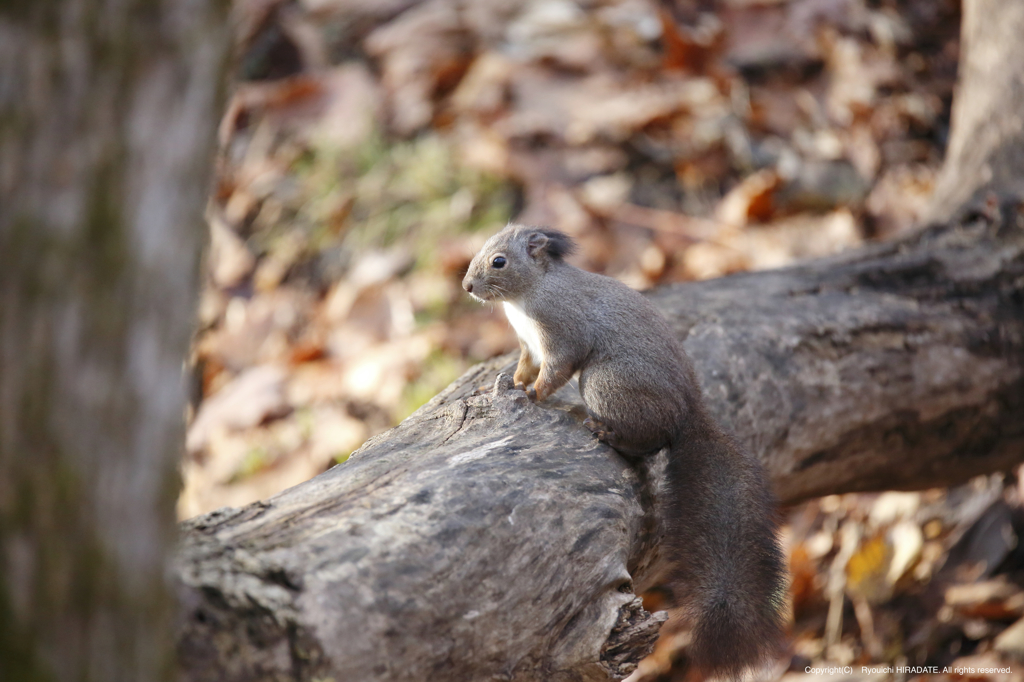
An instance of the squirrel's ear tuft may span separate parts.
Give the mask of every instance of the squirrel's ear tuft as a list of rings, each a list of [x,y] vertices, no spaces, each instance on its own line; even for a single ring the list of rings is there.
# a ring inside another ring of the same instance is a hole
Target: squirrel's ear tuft
[[[544,250],[552,259],[559,260],[575,251],[576,245],[569,236],[559,231],[546,229],[532,232],[528,237],[527,246],[528,253],[533,257]]]
[[[545,250],[549,242],[548,237],[542,232],[536,231],[530,233],[527,238],[527,245],[526,243],[527,252],[530,256],[535,258],[538,254]]]

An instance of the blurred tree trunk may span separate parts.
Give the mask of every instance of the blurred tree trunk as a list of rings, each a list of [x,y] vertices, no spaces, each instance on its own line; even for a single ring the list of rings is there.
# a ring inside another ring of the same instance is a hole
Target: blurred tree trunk
[[[624,677],[649,645],[659,623],[633,597],[657,582],[659,570],[659,465],[634,469],[585,430],[572,392],[537,406],[496,375],[508,358],[476,367],[392,431],[371,440],[345,464],[264,502],[215,512],[187,522],[177,570],[185,614],[179,642],[187,680],[198,682],[335,679],[387,682],[427,680],[606,680]],[[651,292],[692,355],[712,410],[766,465],[783,501],[849,491],[954,484],[976,474],[1010,468],[1024,459],[1024,150],[1020,111],[1024,110],[1024,4],[1017,0],[965,0],[962,82],[949,155],[936,201],[936,214],[949,218],[908,239],[790,268],[671,287]]]
[[[992,192],[1002,201],[1024,199],[1024,155],[1021,150],[1024,133],[1024,44],[1024,3],[1012,0],[965,0],[963,5],[959,75],[951,122],[952,133],[944,165],[934,192],[930,213],[932,220],[948,220],[960,209]]]
[[[173,679],[172,601],[167,588],[167,561],[175,539],[174,510],[183,427],[182,365],[192,326],[199,249],[203,236],[201,213],[207,193],[228,43],[225,0],[65,0],[27,0],[0,4],[0,681],[76,680],[141,682]]]

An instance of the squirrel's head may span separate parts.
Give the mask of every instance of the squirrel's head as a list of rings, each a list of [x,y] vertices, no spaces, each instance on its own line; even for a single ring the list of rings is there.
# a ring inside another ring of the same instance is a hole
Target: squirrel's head
[[[575,244],[567,235],[555,230],[511,224],[489,239],[471,262],[463,282],[463,288],[479,301],[503,301],[520,299],[552,268],[562,263],[563,257],[573,252]]]

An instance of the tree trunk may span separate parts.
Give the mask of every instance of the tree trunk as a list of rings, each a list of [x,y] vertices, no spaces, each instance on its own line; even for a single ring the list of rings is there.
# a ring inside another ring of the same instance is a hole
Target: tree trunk
[[[227,44],[226,3],[219,0],[181,2],[37,0],[4,4],[0,19],[0,680],[59,680],[147,681],[173,678],[173,609],[166,568],[175,537],[174,512],[183,429],[182,362],[192,328],[199,246]]]
[[[1020,153],[1024,132],[1024,115],[1021,110],[1024,99],[1024,46],[1024,3],[1007,0],[964,0],[961,33],[961,54],[958,85],[952,112],[952,134],[943,169],[936,186],[930,211],[932,220],[948,220],[963,206],[982,199],[985,192],[996,191],[1005,199],[1019,200],[1024,194],[1024,154]]]
[[[188,522],[177,568],[184,611],[179,647],[188,680],[596,680],[619,679],[647,651],[661,618],[642,611],[634,596],[659,581],[661,461],[634,469],[582,427],[579,398],[570,387],[538,406],[510,386],[511,358],[501,358],[471,370],[401,425],[366,444],[349,462],[269,500],[240,510],[224,509]],[[981,473],[1007,468],[1024,459],[1024,192],[1015,169],[1024,163],[1024,140],[1009,122],[974,162],[961,161],[994,121],[1013,122],[1024,101],[1019,85],[1024,69],[1017,29],[987,36],[985,49],[998,52],[999,76],[983,80],[970,65],[960,90],[1001,107],[972,117],[959,105],[947,173],[963,191],[941,211],[958,219],[930,227],[911,239],[801,266],[666,288],[650,294],[684,339],[714,414],[765,462],[783,502],[848,491],[948,485]],[[1015,0],[967,2],[964,62],[972,65],[981,16],[1020,18]]]

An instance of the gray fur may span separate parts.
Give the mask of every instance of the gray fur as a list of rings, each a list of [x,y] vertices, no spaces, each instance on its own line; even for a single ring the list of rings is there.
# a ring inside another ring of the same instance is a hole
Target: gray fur
[[[587,423],[600,437],[629,458],[643,457],[669,447],[667,523],[674,569],[672,587],[693,627],[692,662],[702,673],[735,675],[776,655],[782,639],[780,612],[785,594],[784,564],[777,537],[774,500],[760,464],[724,433],[707,412],[692,365],[663,317],[646,298],[614,279],[578,269],[562,260],[575,246],[564,233],[511,224],[489,239],[471,263],[462,286],[479,300],[511,302],[537,325],[543,357],[531,353],[520,329],[521,353],[514,380],[535,399],[544,400],[578,372],[580,391],[591,417]],[[503,268],[493,266],[497,256],[506,259]]]

